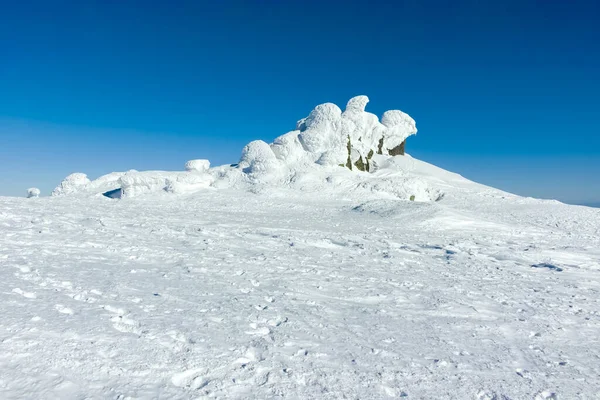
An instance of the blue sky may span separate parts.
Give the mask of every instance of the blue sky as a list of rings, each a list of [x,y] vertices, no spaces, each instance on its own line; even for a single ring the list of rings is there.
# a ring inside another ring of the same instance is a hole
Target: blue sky
[[[149,2],[145,1],[13,1],[3,5],[0,26],[0,195],[24,195],[26,187],[36,186],[47,193],[71,172],[85,172],[92,178],[108,172],[131,169],[181,170],[186,159],[209,158],[213,164],[236,162],[244,144],[257,138],[268,141],[288,131],[318,103],[334,102],[342,106],[354,95],[365,94],[372,100],[367,109],[379,115],[387,109],[401,109],[416,119],[420,134],[409,139],[406,150],[414,156],[483,183],[528,196],[555,198],[569,202],[600,202],[600,48],[600,3],[587,1],[408,1],[404,2],[230,1]]]

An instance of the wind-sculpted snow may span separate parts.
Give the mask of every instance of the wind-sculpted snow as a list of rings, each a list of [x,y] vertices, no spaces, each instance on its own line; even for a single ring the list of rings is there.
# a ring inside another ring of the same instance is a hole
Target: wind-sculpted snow
[[[249,175],[262,175],[277,171],[280,167],[275,155],[268,144],[261,140],[257,140],[250,143],[244,147],[238,167],[242,169]]]
[[[252,192],[263,191],[267,188],[309,191],[331,191],[342,190],[368,196],[391,196],[405,200],[434,201],[443,198],[443,189],[429,185],[428,179],[415,176],[389,162],[390,154],[402,154],[404,140],[417,132],[414,120],[406,114],[398,110],[385,111],[381,121],[373,114],[366,112],[365,108],[369,100],[367,96],[358,96],[349,100],[344,113],[336,104],[328,103],[319,105],[305,118],[298,121],[295,130],[278,137],[270,145],[261,140],[254,140],[244,147],[238,164],[210,168],[209,160],[200,159],[187,161],[184,172],[150,171],[141,172],[113,173],[91,181],[83,174],[74,174],[66,178],[52,195],[88,196],[104,194],[108,197],[127,198],[155,193],[183,194],[210,188],[244,188]],[[390,165],[394,166],[385,170]]]
[[[417,132],[415,121],[408,115],[398,110],[392,110],[385,112],[380,123],[376,115],[366,112],[365,108],[369,100],[367,96],[357,96],[349,100],[344,113],[335,104],[327,103],[317,106],[306,118],[299,121],[296,131],[286,134],[284,140],[277,138],[272,146],[277,148],[275,152],[284,163],[293,163],[302,158],[297,154],[299,150],[292,138],[295,134],[305,150],[304,158],[322,165],[346,166],[350,169],[356,168],[364,170],[360,165],[367,164],[374,154],[387,154],[391,150],[402,144],[407,138]]]
[[[205,159],[198,159],[194,160],[191,160],[186,162],[185,166],[185,170],[187,171],[202,172],[206,172],[209,170],[210,166],[210,161]]]
[[[213,182],[213,177],[205,173],[173,172],[151,171],[145,171],[143,172],[134,172],[123,175],[119,180],[119,184],[121,188],[121,198],[128,198],[151,193],[162,193],[167,192],[179,194],[201,190],[209,187]]]
[[[41,192],[40,191],[38,188],[29,188],[27,191],[27,198],[35,198],[39,197]]]
[[[56,187],[52,193],[52,196],[59,196],[71,194],[77,192],[80,188],[85,186],[91,182],[85,173],[73,173],[65,178],[60,185]]]

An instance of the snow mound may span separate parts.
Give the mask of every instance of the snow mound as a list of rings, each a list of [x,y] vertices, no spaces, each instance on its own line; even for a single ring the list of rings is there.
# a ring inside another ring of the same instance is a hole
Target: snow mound
[[[185,163],[185,170],[191,172],[206,172],[209,170],[210,166],[210,161],[205,159],[198,159],[194,160],[191,160]]]
[[[73,173],[65,178],[60,185],[55,188],[52,193],[52,196],[59,196],[66,195],[77,192],[80,188],[90,183],[91,182],[88,178],[86,174],[82,173]]]
[[[250,143],[244,147],[238,167],[243,169],[248,174],[252,177],[257,177],[266,175],[270,173],[274,173],[278,171],[281,165],[271,148],[265,141],[257,140]]]
[[[119,180],[122,198],[128,198],[150,193],[163,192],[176,193],[180,194],[206,188],[212,184],[214,180],[211,175],[205,174],[192,174],[186,172],[143,171],[145,172],[138,172],[128,173],[122,176]]]
[[[31,188],[27,189],[27,198],[35,198],[39,197],[41,192],[40,191],[38,188]]]

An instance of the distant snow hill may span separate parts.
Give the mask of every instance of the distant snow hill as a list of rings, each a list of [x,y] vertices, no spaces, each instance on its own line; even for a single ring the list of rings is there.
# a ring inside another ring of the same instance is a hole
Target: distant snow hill
[[[268,144],[257,140],[245,146],[238,164],[214,167],[206,160],[190,160],[180,172],[153,171],[114,173],[92,180],[80,173],[70,175],[55,189],[52,197],[39,197],[35,187],[28,191],[29,198],[0,198],[0,399],[353,399],[600,399],[600,209],[520,197],[469,181],[460,176],[402,154],[416,132],[415,121],[402,111],[387,111],[380,119],[364,111],[368,98],[361,96],[351,99],[344,112],[331,103],[318,106],[291,131]]]

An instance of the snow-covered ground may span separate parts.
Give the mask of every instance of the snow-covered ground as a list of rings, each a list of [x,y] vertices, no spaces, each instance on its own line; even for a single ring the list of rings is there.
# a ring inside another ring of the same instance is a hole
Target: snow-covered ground
[[[315,164],[316,156],[298,166],[284,165],[261,144],[246,149],[240,166],[211,168],[204,162],[191,163],[188,171],[114,174],[92,181],[78,174],[62,183],[57,197],[0,198],[0,399],[177,399],[218,398],[247,399],[594,399],[600,397],[600,210],[520,197],[480,185],[407,156],[374,156],[372,173],[352,171],[340,166]],[[130,191],[119,200],[100,194],[126,184]],[[284,147],[296,142],[292,134]]]

